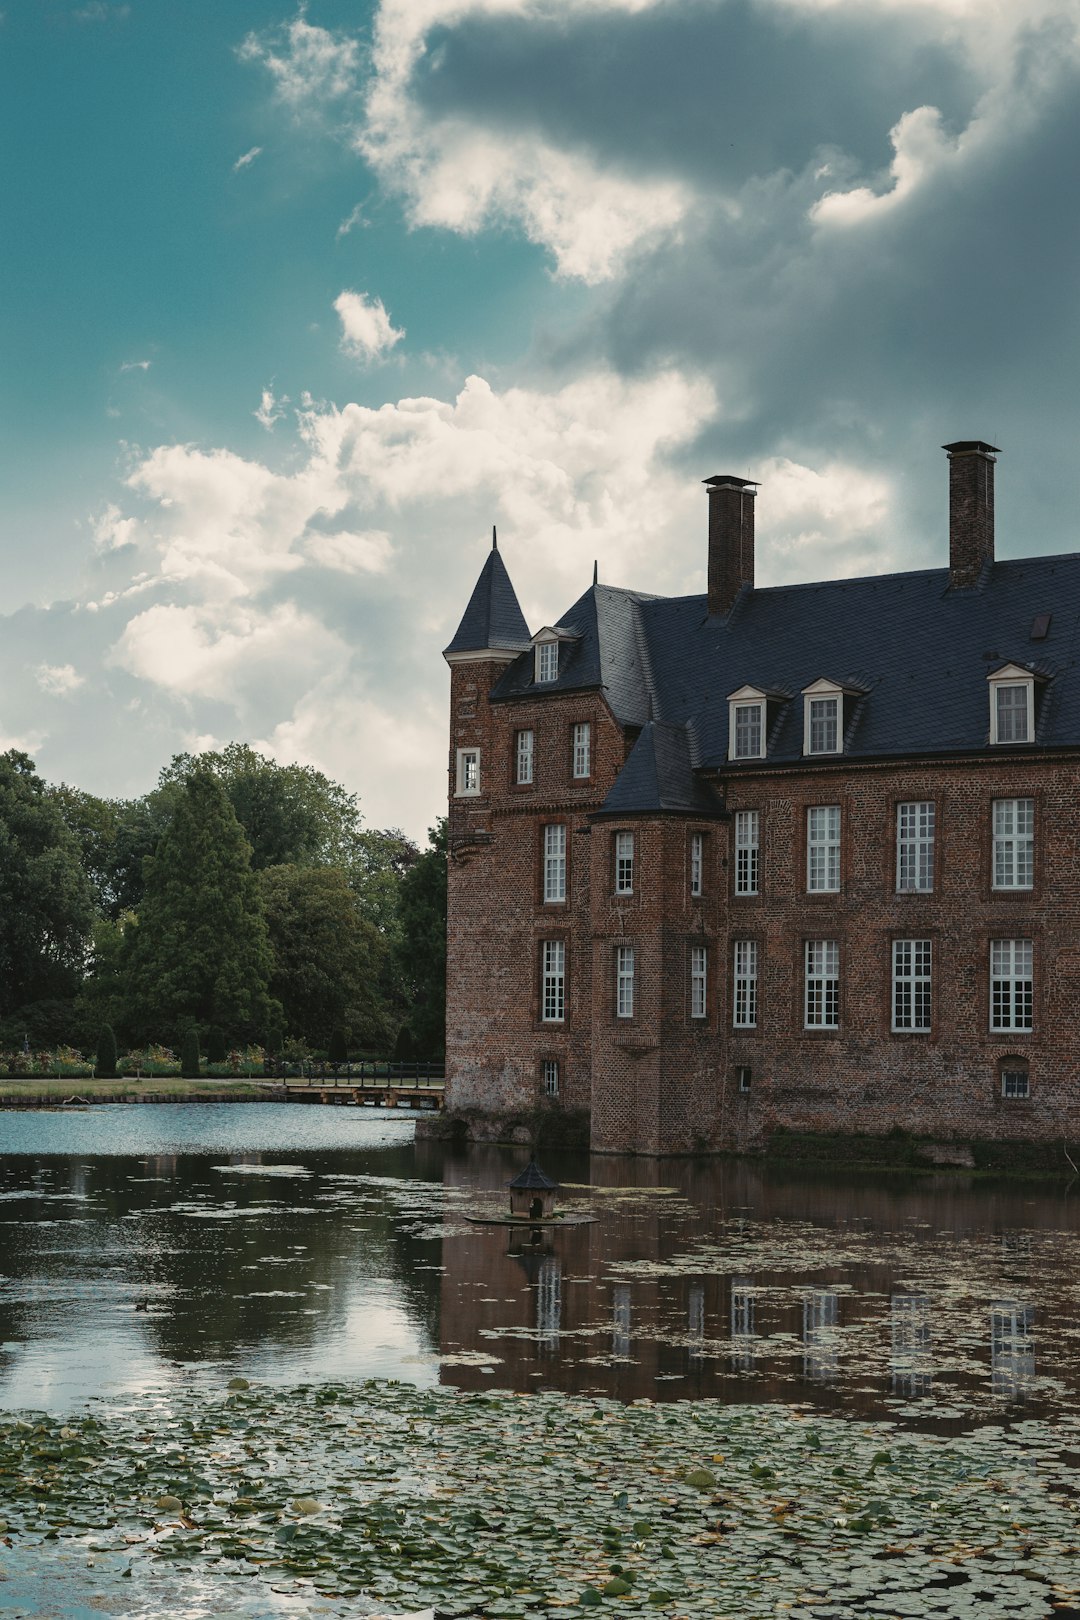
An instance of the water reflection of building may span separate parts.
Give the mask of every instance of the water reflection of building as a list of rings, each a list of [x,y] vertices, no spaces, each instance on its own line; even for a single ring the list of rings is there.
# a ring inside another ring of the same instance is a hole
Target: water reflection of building
[[[835,1331],[838,1323],[838,1295],[831,1290],[813,1289],[804,1296],[803,1309],[804,1375],[814,1381],[832,1381],[838,1374],[838,1355]]]
[[[925,1294],[893,1294],[890,1303],[891,1333],[891,1380],[893,1393],[908,1398],[919,1398],[930,1393],[932,1379],[930,1349],[930,1300]]]
[[[1034,1307],[1015,1301],[995,1302],[991,1309],[991,1383],[994,1394],[1013,1399],[1022,1397],[1033,1379],[1035,1372]]]
[[[698,1362],[703,1358],[703,1344],[705,1336],[705,1292],[703,1284],[694,1284],[689,1289],[687,1303],[687,1330],[689,1345],[689,1361]]]
[[[613,1288],[612,1305],[612,1337],[611,1354],[617,1358],[625,1358],[630,1355],[631,1345],[631,1293],[629,1285],[619,1283]]]
[[[756,1364],[755,1342],[756,1330],[756,1297],[748,1280],[744,1278],[732,1278],[730,1304],[731,1358],[733,1367],[740,1371],[753,1371]]]

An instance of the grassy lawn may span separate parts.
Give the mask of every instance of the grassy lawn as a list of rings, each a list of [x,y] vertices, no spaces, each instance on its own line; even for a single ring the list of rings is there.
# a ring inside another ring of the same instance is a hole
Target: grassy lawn
[[[258,1095],[268,1088],[275,1089],[276,1083],[244,1078],[230,1078],[184,1079],[176,1077],[147,1077],[136,1079],[99,1080],[81,1077],[61,1078],[32,1077],[0,1079],[0,1101],[6,1098],[29,1098],[60,1102],[72,1096],[84,1097],[91,1100],[97,1097],[138,1097],[148,1095],[187,1096],[197,1098],[220,1093]]]

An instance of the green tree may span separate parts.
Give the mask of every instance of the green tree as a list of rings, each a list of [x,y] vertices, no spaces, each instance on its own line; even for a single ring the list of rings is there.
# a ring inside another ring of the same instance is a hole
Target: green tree
[[[136,927],[125,930],[124,961],[127,970],[128,1030],[137,1039],[174,1036],[191,1025],[219,1024],[240,1038],[251,1038],[267,1027],[274,1013],[268,994],[272,958],[258,882],[250,866],[250,849],[221,783],[209,772],[196,769],[180,789],[172,816],[154,855],[145,860],[145,892]]]
[[[117,1077],[117,1044],[113,1029],[108,1025],[103,1025],[98,1038],[95,1071],[96,1078],[112,1079]]]
[[[47,788],[48,796],[57,808],[79,845],[83,870],[89,880],[97,909],[102,915],[116,915],[116,845],[119,823],[126,809],[122,801],[104,799],[66,784]]]
[[[227,1061],[228,1053],[225,1036],[219,1025],[212,1025],[208,1031],[206,1052],[208,1064],[221,1065]]]
[[[348,868],[355,858],[362,817],[355,796],[313,768],[296,764],[283,766],[259,754],[248,745],[233,742],[220,751],[176,756],[160,774],[157,794],[166,800],[196,772],[209,772],[225,790],[252,849],[251,864],[255,871],[282,864],[311,865],[337,865]]]
[[[426,1060],[441,1057],[445,1051],[447,875],[447,834],[445,817],[429,833],[429,846],[405,875],[401,884],[399,903],[401,934],[398,956],[409,1007],[407,1022],[419,1057]]]
[[[31,1002],[72,998],[81,981],[94,912],[92,890],[82,866],[80,845],[27,754],[12,750],[0,755],[0,1018]]]
[[[359,902],[341,868],[285,865],[269,868],[259,876],[275,961],[270,989],[284,1009],[286,1034],[321,1045],[334,1028],[349,1028],[357,1045],[377,1049],[386,1045],[395,1016],[383,994],[383,969],[390,950],[376,928],[361,915]]]
[[[192,1027],[184,1032],[181,1043],[180,1058],[181,1078],[200,1078],[201,1071],[200,1062],[200,1044],[197,1030]]]

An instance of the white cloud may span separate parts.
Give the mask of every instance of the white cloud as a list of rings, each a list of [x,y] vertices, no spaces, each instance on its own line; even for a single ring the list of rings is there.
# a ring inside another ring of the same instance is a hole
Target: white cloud
[[[40,689],[49,696],[67,696],[85,683],[85,677],[77,673],[73,665],[69,664],[59,665],[40,664],[35,671],[35,678]]]
[[[676,178],[647,179],[599,165],[582,153],[561,149],[530,134],[485,128],[481,118],[432,118],[421,111],[411,93],[410,80],[431,30],[481,15],[547,18],[551,8],[539,0],[383,0],[376,17],[372,58],[374,73],[367,89],[364,120],[355,133],[355,144],[389,190],[404,196],[412,224],[443,227],[467,234],[504,221],[518,224],[530,239],[553,253],[559,274],[596,284],[620,272],[633,253],[671,233],[689,211],[693,189]],[[604,11],[634,13],[650,9],[655,0],[563,0],[562,19]]]
[[[385,572],[391,562],[393,551],[390,535],[382,529],[358,532],[343,531],[332,534],[311,533],[305,543],[305,550],[312,560],[327,568],[353,574]]]
[[[365,203],[358,203],[344,220],[339,224],[335,236],[339,240],[351,233],[354,229],[360,227],[367,228],[370,222],[364,216]]]
[[[817,469],[780,456],[766,459],[755,472],[761,483],[758,519],[759,583],[778,584],[822,578],[845,578],[905,567],[905,559],[882,540],[895,496],[892,486],[885,477],[842,462],[831,462]]]
[[[263,153],[263,146],[256,145],[240,156],[232,165],[233,172],[237,172],[249,166]]]
[[[276,397],[271,386],[263,389],[259,407],[252,413],[255,418],[266,431],[271,432],[277,422],[285,416],[284,406],[290,402],[287,395]]]
[[[890,166],[892,189],[880,194],[861,186],[845,192],[826,192],[811,209],[811,216],[820,224],[845,226],[856,225],[884,214],[913,193],[921,183],[933,177],[942,166],[960,152],[962,143],[945,139],[939,109],[924,105],[904,115],[889,133],[895,154]]]
[[[100,552],[119,550],[134,543],[138,535],[138,524],[136,518],[124,517],[117,505],[110,503],[91,525],[96,549]]]
[[[347,35],[335,36],[325,29],[309,24],[301,14],[286,27],[279,41],[251,33],[238,50],[242,60],[258,61],[270,72],[279,98],[295,110],[305,103],[337,100],[355,90],[361,61],[358,42]]]
[[[288,665],[286,687],[305,689],[319,670],[343,656],[342,644],[313,617],[288,603],[266,610],[205,605],[199,607],[160,603],[131,618],[113,650],[110,661],[171,693],[232,703],[242,713],[269,683],[279,687],[283,667]]]
[[[151,359],[141,359],[137,360],[122,362],[119,369],[121,373],[127,373],[138,370],[145,372],[149,370],[152,364]]]
[[[394,327],[381,300],[366,294],[345,290],[336,299],[333,306],[340,318],[342,327],[341,348],[352,358],[369,363],[382,358],[405,336],[405,331]]]

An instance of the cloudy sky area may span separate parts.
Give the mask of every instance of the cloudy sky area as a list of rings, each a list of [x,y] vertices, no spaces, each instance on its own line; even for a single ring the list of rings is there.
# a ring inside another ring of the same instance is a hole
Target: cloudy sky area
[[[144,792],[172,753],[240,740],[322,769],[359,793],[368,821],[423,834],[445,796],[447,675],[441,657],[484,559],[493,522],[528,619],[535,627],[561,614],[592,578],[670,593],[704,588],[705,475],[728,471],[757,477],[760,584],[941,564],[947,544],[945,440],[983,436],[998,445],[998,555],[1078,550],[1080,34],[1075,0],[317,0],[297,10],[270,0],[13,0],[0,23],[6,236],[0,326],[5,491],[0,509],[0,747],[24,747],[45,775],[109,795]]]

